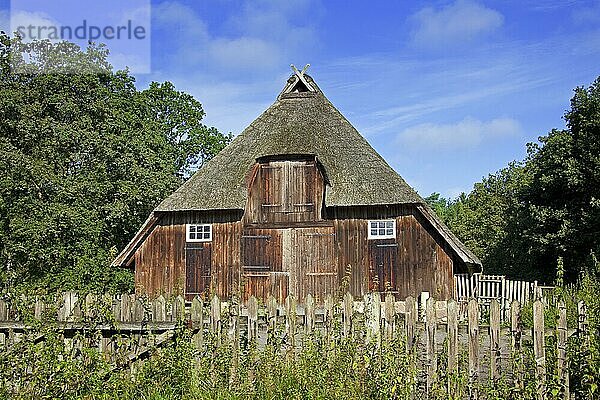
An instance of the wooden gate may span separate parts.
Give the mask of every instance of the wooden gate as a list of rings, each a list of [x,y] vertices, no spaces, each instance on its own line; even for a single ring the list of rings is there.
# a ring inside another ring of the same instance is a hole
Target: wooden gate
[[[186,288],[185,292],[187,300],[191,300],[196,295],[200,295],[206,292],[210,289],[211,281],[211,243],[200,243],[188,242],[186,246]]]
[[[398,293],[396,282],[397,259],[398,251],[398,245],[393,238],[388,240],[375,240],[370,242],[369,249],[369,291]]]

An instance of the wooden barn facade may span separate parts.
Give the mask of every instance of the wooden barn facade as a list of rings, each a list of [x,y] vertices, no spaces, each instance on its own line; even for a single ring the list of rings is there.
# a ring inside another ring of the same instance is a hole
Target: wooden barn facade
[[[272,295],[281,301],[290,294],[301,300],[309,292],[318,299],[345,290],[358,297],[369,291],[392,292],[402,297],[426,291],[438,299],[451,298],[454,288],[453,274],[480,271],[481,263],[446,227],[412,188],[395,172],[328,100],[310,76],[296,70],[275,102],[224,149],[156,208],[134,238],[115,260],[112,265],[135,268],[136,290],[150,295],[184,293],[188,298],[215,293],[225,298],[235,295],[263,298]]]

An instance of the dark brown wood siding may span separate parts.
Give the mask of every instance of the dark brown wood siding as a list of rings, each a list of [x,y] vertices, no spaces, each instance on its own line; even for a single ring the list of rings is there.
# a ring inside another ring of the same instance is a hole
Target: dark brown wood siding
[[[331,208],[327,210],[328,217],[334,219],[339,252],[338,265],[339,278],[349,283],[350,292],[356,296],[361,296],[377,286],[381,290],[389,290],[396,293],[398,297],[415,296],[426,290],[439,299],[446,299],[452,296],[454,290],[453,271],[455,261],[448,246],[442,238],[413,205],[399,205],[395,206]],[[396,240],[368,240],[368,220],[389,219],[396,219]],[[377,283],[372,281],[377,275]],[[377,247],[378,244],[387,246]],[[388,245],[397,244],[397,247]]]
[[[213,212],[188,212],[166,213],[158,215],[159,220],[156,226],[149,234],[137,250],[135,254],[135,278],[136,292],[145,293],[151,296],[178,294],[183,294],[187,286],[186,277],[186,252],[190,251],[189,256],[201,260],[189,261],[196,266],[199,261],[204,265],[205,270],[210,269],[210,284],[202,282],[204,292],[216,293],[225,297],[230,296],[239,283],[240,249],[239,242],[241,234],[241,211],[217,211]],[[186,227],[187,223],[197,224],[204,223],[212,223],[213,237],[212,242],[202,243],[186,243]],[[192,253],[191,248],[195,246],[210,249],[210,267],[208,266],[206,256]],[[197,279],[199,273],[190,271],[193,275],[192,279]]]
[[[154,296],[161,294],[183,293],[185,286],[185,224],[181,224],[175,214],[161,216],[157,225],[138,249],[135,254],[135,280],[136,292],[148,294]]]
[[[391,291],[402,297],[428,291],[439,300],[449,298],[453,292],[453,271],[458,262],[445,241],[415,207],[407,205],[390,207],[355,207],[327,209],[328,221],[321,221],[288,223],[288,227],[281,227],[276,224],[243,224],[241,212],[185,212],[160,215],[158,223],[135,253],[136,290],[152,295],[190,292],[214,293],[226,298],[236,294],[245,299],[252,295],[265,300],[271,294],[281,301],[291,294],[302,300],[309,292],[321,300],[326,295],[348,290],[358,298],[370,290]],[[396,239],[368,240],[368,223],[369,219],[394,219],[396,223]],[[212,223],[213,237],[210,243],[186,243],[185,223]]]
[[[186,261],[185,291],[186,297],[189,301],[194,295],[201,295],[210,290],[211,286],[212,255],[210,242],[204,243],[187,242],[186,246],[185,263]]]

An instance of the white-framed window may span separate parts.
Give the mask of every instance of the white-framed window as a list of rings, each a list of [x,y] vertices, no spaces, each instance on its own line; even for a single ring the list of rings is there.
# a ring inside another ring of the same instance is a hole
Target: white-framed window
[[[392,239],[396,238],[396,220],[368,220],[369,228],[368,239]]]
[[[189,242],[208,242],[212,241],[212,228],[211,224],[186,224],[186,240]]]

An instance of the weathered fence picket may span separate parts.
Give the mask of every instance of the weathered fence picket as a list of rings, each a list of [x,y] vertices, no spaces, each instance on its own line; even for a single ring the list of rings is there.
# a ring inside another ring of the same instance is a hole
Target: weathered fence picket
[[[406,345],[407,351],[410,355],[413,351],[414,347],[416,343],[416,327],[418,314],[417,313],[417,305],[415,299],[410,295],[405,301],[405,319]]]
[[[521,320],[521,304],[517,301],[510,302],[510,329],[501,328],[502,304],[496,299],[489,300],[489,324],[481,321],[482,307],[475,298],[468,301],[466,322],[462,320],[460,303],[454,300],[437,301],[432,297],[425,297],[424,321],[420,321],[417,301],[411,296],[400,302],[391,294],[370,293],[358,302],[347,292],[337,304],[330,295],[321,303],[311,294],[300,300],[290,295],[282,305],[271,296],[262,307],[256,297],[250,297],[245,304],[213,296],[206,302],[196,295],[188,304],[182,296],[167,298],[160,296],[153,300],[128,294],[117,296],[63,293],[57,303],[43,301],[38,297],[29,302],[19,300],[30,307],[31,316],[42,323],[52,319],[63,334],[66,351],[74,354],[81,353],[85,347],[96,348],[110,360],[115,359],[116,353],[125,351],[124,359],[129,361],[133,372],[136,368],[133,364],[152,355],[153,349],[168,344],[177,334],[176,327],[184,325],[190,329],[192,343],[200,352],[212,345],[229,345],[233,352],[230,382],[235,385],[239,353],[246,342],[240,339],[242,331],[252,346],[260,348],[267,342],[273,344],[283,343],[289,357],[294,357],[309,337],[322,337],[329,343],[341,337],[364,340],[380,351],[382,342],[403,338],[406,344],[405,351],[414,368],[422,372],[421,378],[409,377],[411,386],[422,385],[428,394],[438,385],[439,376],[448,376],[446,386],[451,396],[461,396],[459,390],[467,390],[470,398],[478,398],[478,386],[489,377],[493,381],[499,379],[508,367],[516,388],[523,388],[524,356],[523,346],[533,344],[538,399],[545,398],[546,384],[545,336],[551,332],[545,327],[544,309],[551,306],[538,299],[533,304],[533,330],[524,332]],[[567,326],[567,310],[563,301],[556,304],[559,318],[556,325],[557,375],[565,398],[569,398],[569,362],[566,349],[570,334],[580,335],[582,346],[589,346],[589,332],[586,308],[583,303],[578,303],[578,330],[569,330]],[[23,338],[28,328],[21,310],[2,298],[0,302],[0,350]],[[468,373],[467,386],[460,389],[456,378],[459,373]],[[444,342],[448,362],[441,365],[437,359]],[[90,327],[100,332],[96,338],[80,336],[75,332],[90,332]],[[459,364],[459,354],[466,351],[468,355],[468,365]],[[512,356],[501,358],[501,349]],[[445,367],[447,374],[440,374]]]
[[[448,384],[449,392],[452,397],[456,396],[457,388],[455,382],[456,375],[458,374],[458,354],[459,350],[458,335],[458,306],[455,300],[449,300],[447,304],[447,329],[448,361]]]
[[[545,343],[544,307],[544,306],[541,300],[536,300],[533,305],[533,332],[534,354],[536,366],[536,373],[537,391],[538,399],[542,400],[545,399],[546,377]]]
[[[258,339],[258,301],[255,296],[251,296],[248,301],[247,305],[248,321],[248,341],[252,343],[256,343]]]
[[[490,305],[490,322],[489,326],[490,346],[490,376],[492,380],[498,379],[500,375],[500,371],[499,371],[501,359],[500,348],[500,305],[496,299],[492,299]]]
[[[560,301],[558,305],[559,315],[556,330],[557,328],[557,367],[560,384],[562,385],[563,389],[562,396],[566,399],[570,399],[569,376],[567,352],[568,327],[567,324],[567,310],[564,301]]]
[[[436,343],[435,339],[436,335],[437,321],[435,310],[435,300],[432,298],[428,298],[426,305],[426,319],[425,323],[426,327],[426,345],[427,367],[427,382],[426,380],[427,395],[429,396],[433,387],[436,377],[437,370]]]
[[[343,298],[342,314],[343,324],[343,332],[344,336],[350,335],[351,331],[353,314],[354,310],[354,301],[353,297],[350,293],[346,293]]]
[[[521,309],[519,302],[515,300],[512,302],[510,310],[511,314],[511,354],[514,361],[513,364],[513,371],[514,369],[513,378],[514,386],[520,391],[523,387],[523,382],[522,378],[523,374],[523,356],[521,351],[522,337],[522,328],[520,315]]]
[[[479,306],[476,300],[471,299],[468,304],[468,347],[469,369],[469,381],[470,399],[478,399],[478,389],[477,385],[479,372]]]

